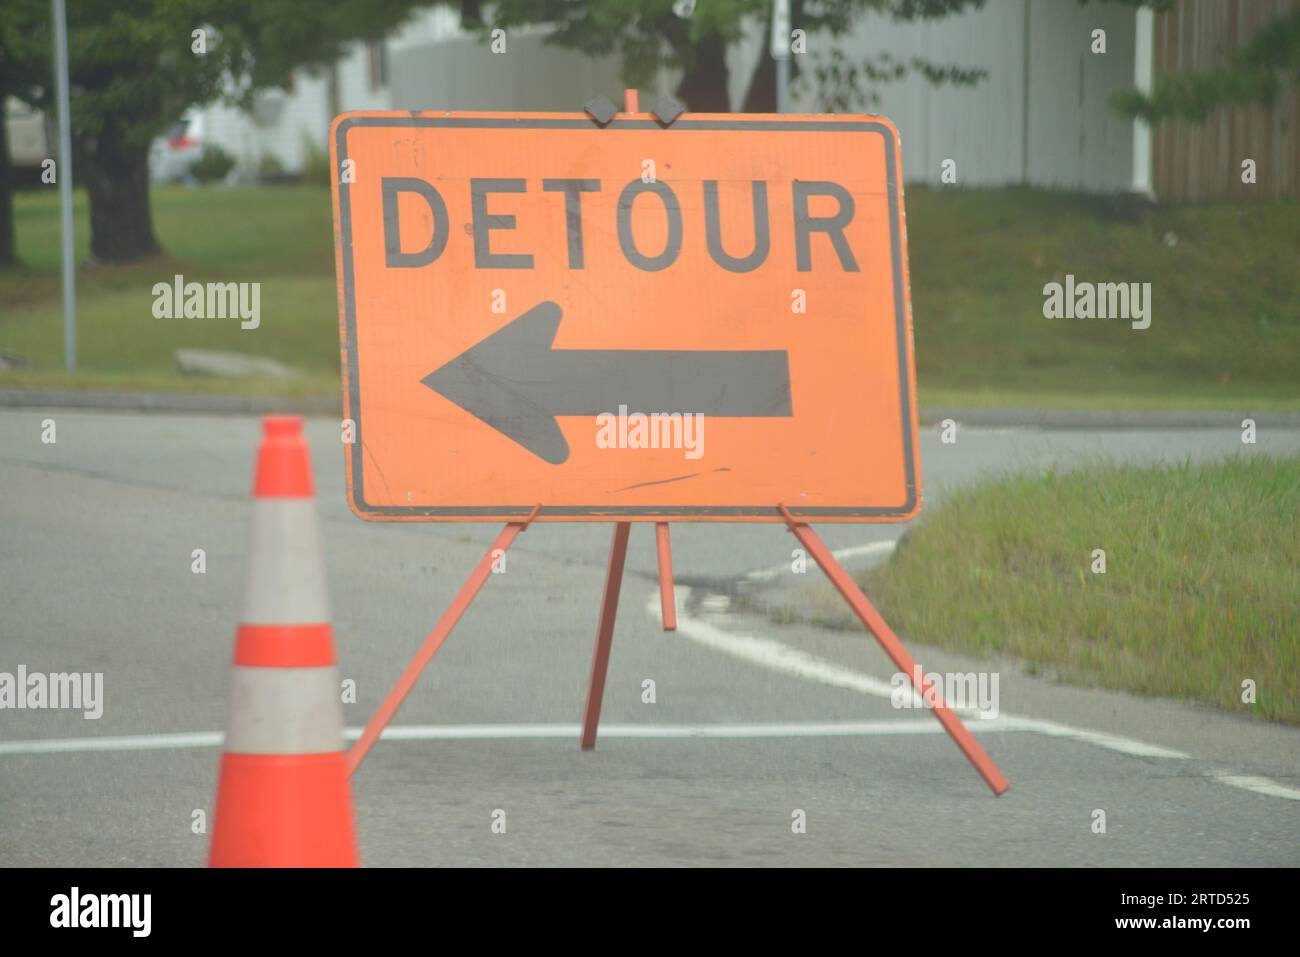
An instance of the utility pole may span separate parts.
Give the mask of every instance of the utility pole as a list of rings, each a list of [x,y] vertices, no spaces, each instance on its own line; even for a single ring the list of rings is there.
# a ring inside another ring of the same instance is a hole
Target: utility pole
[[[776,109],[778,113],[788,112],[788,102],[790,71],[790,35],[791,31],[790,0],[774,0],[773,7],[770,54],[775,59],[776,77]]]
[[[59,136],[59,157],[56,175],[59,183],[61,211],[62,267],[65,367],[70,372],[76,370],[76,333],[75,258],[72,205],[72,173],[67,36],[65,0],[52,0],[52,13],[55,54],[55,75]]]

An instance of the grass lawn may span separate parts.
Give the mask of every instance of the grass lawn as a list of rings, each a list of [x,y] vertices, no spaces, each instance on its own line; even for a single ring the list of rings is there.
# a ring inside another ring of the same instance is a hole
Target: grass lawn
[[[339,371],[338,320],[329,193],[320,188],[194,189],[171,187],[154,190],[155,228],[168,255],[134,265],[84,268],[78,270],[78,375],[69,377],[62,369],[62,311],[59,276],[57,198],[51,194],[21,194],[17,227],[23,269],[0,273],[0,352],[20,355],[34,362],[35,369],[0,372],[0,386],[123,388],[303,394],[337,392]],[[243,330],[237,320],[156,319],[152,314],[154,282],[170,282],[178,272],[188,281],[261,282],[260,328]],[[175,369],[174,351],[183,347],[229,350],[280,359],[304,374],[297,381],[184,378]],[[78,194],[75,212],[79,260],[89,254],[85,194]]]
[[[1267,409],[1300,407],[1300,203],[1154,208],[1132,222],[1113,219],[1101,200],[1026,189],[940,190],[909,189],[907,226],[921,402],[966,405]],[[3,385],[334,392],[338,376],[337,316],[329,194],[315,187],[196,189],[169,187],[154,190],[155,228],[168,255],[146,264],[79,269],[79,375],[63,375],[57,197],[52,190],[18,196],[17,229],[23,269],[0,272],[0,351],[29,358],[35,370],[0,373]],[[262,327],[246,331],[230,320],[160,320],[153,318],[151,286],[180,272],[189,280],[262,282]],[[1152,282],[1153,325],[1139,332],[1120,321],[1044,319],[1042,287],[1069,272],[1079,280]],[[277,358],[305,373],[295,384],[184,379],[174,369],[173,350],[187,346],[234,350]],[[78,254],[84,261],[88,243],[84,194],[77,195]]]
[[[935,507],[889,562],[858,577],[885,617],[908,639],[970,653],[1005,651],[1052,670],[1071,683],[1194,699],[1230,710],[1300,724],[1300,457],[1274,458],[1260,454],[1230,458],[1213,465],[1148,468],[1097,466],[1078,471],[1007,478],[954,493]],[[1243,680],[1254,680],[1258,697],[1253,707],[1241,701]],[[1105,549],[1106,573],[1093,573],[1093,549]]]
[[[1113,221],[1103,201],[1067,194],[1015,189],[986,191],[909,191],[908,220],[918,378],[923,400],[944,396],[964,404],[1047,405],[1063,394],[1078,407],[1300,407],[1300,203],[1155,207],[1136,222]],[[1047,319],[1042,316],[1044,283],[1063,280],[1069,272],[1079,281],[1151,282],[1153,303],[1151,328],[1140,332],[1119,321]]]

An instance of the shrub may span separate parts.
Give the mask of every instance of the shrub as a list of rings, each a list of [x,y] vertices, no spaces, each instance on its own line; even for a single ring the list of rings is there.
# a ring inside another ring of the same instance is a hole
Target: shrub
[[[214,144],[204,145],[201,155],[191,168],[190,172],[196,180],[204,184],[223,180],[235,166],[235,160],[225,151],[221,147]]]
[[[328,188],[331,184],[331,165],[327,151],[323,149],[312,138],[305,138],[304,144],[306,157],[303,176],[304,182],[311,184]]]

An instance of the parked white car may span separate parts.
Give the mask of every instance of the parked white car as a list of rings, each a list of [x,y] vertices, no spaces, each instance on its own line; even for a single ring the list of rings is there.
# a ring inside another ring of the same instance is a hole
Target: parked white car
[[[164,135],[155,139],[151,145],[150,156],[150,180],[155,183],[169,183],[188,180],[191,168],[200,158],[204,145],[204,116],[199,110],[188,110],[181,120],[171,126]]]
[[[4,113],[11,165],[16,181],[26,183],[38,183],[42,164],[46,159],[54,157],[53,145],[48,140],[44,115],[16,98],[9,97],[4,104]]]

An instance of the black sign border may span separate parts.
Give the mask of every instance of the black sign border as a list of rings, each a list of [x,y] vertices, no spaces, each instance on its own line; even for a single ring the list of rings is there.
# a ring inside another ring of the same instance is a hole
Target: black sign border
[[[804,519],[840,520],[905,519],[915,511],[919,498],[919,480],[912,433],[910,339],[907,326],[907,291],[902,262],[901,184],[899,180],[896,131],[889,125],[873,120],[791,120],[756,118],[694,119],[685,116],[666,128],[653,120],[615,119],[603,129],[644,130],[669,135],[694,131],[736,131],[877,133],[884,137],[898,356],[906,498],[900,506],[847,507],[843,506],[800,507],[785,502],[791,516]],[[363,458],[356,450],[363,447],[355,314],[355,291],[349,183],[336,181],[343,276],[348,382],[346,414],[355,422],[354,444],[348,450],[350,507],[360,518],[378,521],[425,518],[430,520],[487,521],[528,517],[536,504],[501,506],[370,506],[364,500]],[[354,127],[418,127],[496,129],[586,129],[599,134],[589,117],[532,117],[503,114],[499,117],[426,114],[344,115],[335,123],[336,169],[347,160],[347,133]],[[718,518],[783,521],[774,504],[770,506],[543,506],[533,520],[549,521],[614,519],[654,521]]]

